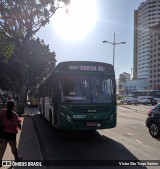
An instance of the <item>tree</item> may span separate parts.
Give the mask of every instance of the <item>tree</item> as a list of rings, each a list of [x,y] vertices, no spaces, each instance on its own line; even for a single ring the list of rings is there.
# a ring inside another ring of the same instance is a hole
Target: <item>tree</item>
[[[45,77],[46,77],[47,74],[54,69],[56,61],[55,56],[56,58],[56,56],[55,52],[51,52],[49,48],[49,45],[46,45],[42,39],[41,41],[38,37],[37,39],[33,39],[29,41],[28,50],[27,48],[28,57],[27,57],[28,81],[27,88],[31,88],[37,86],[41,80]]]
[[[26,99],[27,73],[26,58],[27,54],[28,42],[33,35],[40,30],[40,28],[44,26],[49,23],[49,20],[53,15],[58,8],[61,7],[62,2],[65,4],[69,3],[69,0],[16,0],[0,0],[0,36],[2,36],[10,41],[15,45],[18,50],[17,54],[20,60],[21,64],[21,78],[20,97],[18,105],[18,113],[20,114],[24,112],[24,104]]]
[[[39,39],[40,38],[34,39],[33,37],[28,43],[26,62],[27,66],[27,72],[28,78],[26,84],[27,91],[31,88],[37,86],[41,80],[42,79],[53,69],[54,69],[56,61],[55,57],[56,57],[55,53],[50,51],[49,46],[44,43],[44,41]],[[20,71],[19,67],[20,63],[18,57],[17,59],[16,49],[15,49],[13,54],[12,55],[6,62],[4,61],[0,61],[1,74],[0,75],[0,88],[11,91],[14,93],[19,93],[19,89],[20,83],[19,78],[21,69]]]
[[[10,58],[13,53],[14,49],[14,44],[13,44],[6,39],[4,37],[2,33],[0,31],[0,62],[5,61],[5,62]]]
[[[0,66],[1,70],[0,77],[0,88],[2,88],[4,90],[15,91],[15,93],[20,85],[19,84],[20,69],[19,71],[19,63],[17,63],[17,60],[13,57],[9,57],[11,58],[7,60],[9,61],[0,61]]]

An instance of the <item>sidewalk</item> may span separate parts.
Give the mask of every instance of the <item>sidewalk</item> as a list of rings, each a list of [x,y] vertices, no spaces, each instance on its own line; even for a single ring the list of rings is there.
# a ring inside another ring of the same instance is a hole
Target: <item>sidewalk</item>
[[[17,144],[19,155],[23,157],[23,160],[35,160],[35,161],[39,160],[43,160],[42,155],[40,149],[39,143],[37,139],[36,133],[34,127],[32,116],[31,114],[30,116],[30,111],[28,107],[29,106],[25,107],[24,115],[21,116],[23,117],[20,117],[22,121],[22,128],[17,135]],[[5,153],[3,157],[3,160],[14,160],[14,158],[11,152],[10,146],[8,144]],[[4,168],[3,166],[2,168]]]

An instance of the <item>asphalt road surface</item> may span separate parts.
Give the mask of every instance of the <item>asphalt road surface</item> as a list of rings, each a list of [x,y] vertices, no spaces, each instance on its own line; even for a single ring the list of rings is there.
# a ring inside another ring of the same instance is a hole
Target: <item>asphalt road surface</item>
[[[152,138],[149,134],[147,129],[145,125],[145,121],[147,116],[147,110],[152,106],[136,105],[131,105],[127,106],[126,105],[122,106],[118,106],[117,112],[118,114],[117,123],[117,127],[112,129],[99,130],[94,132],[70,132],[66,131],[60,132],[55,132],[54,129],[41,115],[37,114],[38,110],[35,108],[31,108],[30,110],[33,115],[33,119],[36,131],[40,145],[43,157],[46,160],[50,160],[61,163],[61,166],[47,167],[48,168],[62,169],[63,168],[77,168],[94,169],[117,168],[122,168],[126,169],[131,168],[139,169],[143,168],[156,169],[160,168],[160,166],[143,166],[143,164],[137,163],[140,165],[132,166],[127,166],[127,163],[134,162],[134,160],[148,160],[146,162],[150,162],[149,160],[160,160],[160,140]],[[114,163],[125,162],[126,161],[125,166],[107,166],[109,162]],[[73,162],[80,162],[75,164],[75,167]],[[77,166],[80,164],[85,166]]]

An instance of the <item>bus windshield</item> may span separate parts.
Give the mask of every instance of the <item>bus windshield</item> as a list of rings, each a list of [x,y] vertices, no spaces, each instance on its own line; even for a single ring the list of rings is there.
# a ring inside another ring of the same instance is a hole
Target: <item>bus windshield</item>
[[[72,75],[68,74],[70,75],[63,75],[60,81],[61,81],[62,91],[62,102],[67,103],[87,103],[91,104],[100,103],[112,103],[113,101],[113,80],[108,78],[104,74],[94,75]]]

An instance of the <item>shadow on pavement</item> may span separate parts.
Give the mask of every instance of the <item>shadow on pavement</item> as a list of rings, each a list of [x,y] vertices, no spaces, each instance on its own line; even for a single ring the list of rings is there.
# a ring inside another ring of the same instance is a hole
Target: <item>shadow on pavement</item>
[[[56,168],[63,168],[65,165],[65,168],[69,168],[75,164],[74,168],[76,167],[76,163],[78,168],[93,168],[97,169],[112,168],[122,168],[126,169],[130,168],[141,169],[147,167],[141,166],[106,166],[110,161],[112,164],[116,164],[122,161],[130,162],[133,161],[139,161],[127,148],[120,143],[112,139],[105,136],[100,135],[97,131],[93,132],[79,132],[63,131],[55,132],[54,128],[40,115],[34,115],[33,118],[34,125],[37,133],[38,139],[40,142],[40,146],[43,156],[44,160],[57,161],[59,162],[61,166],[56,166]],[[86,164],[86,166],[78,166],[81,162]]]

